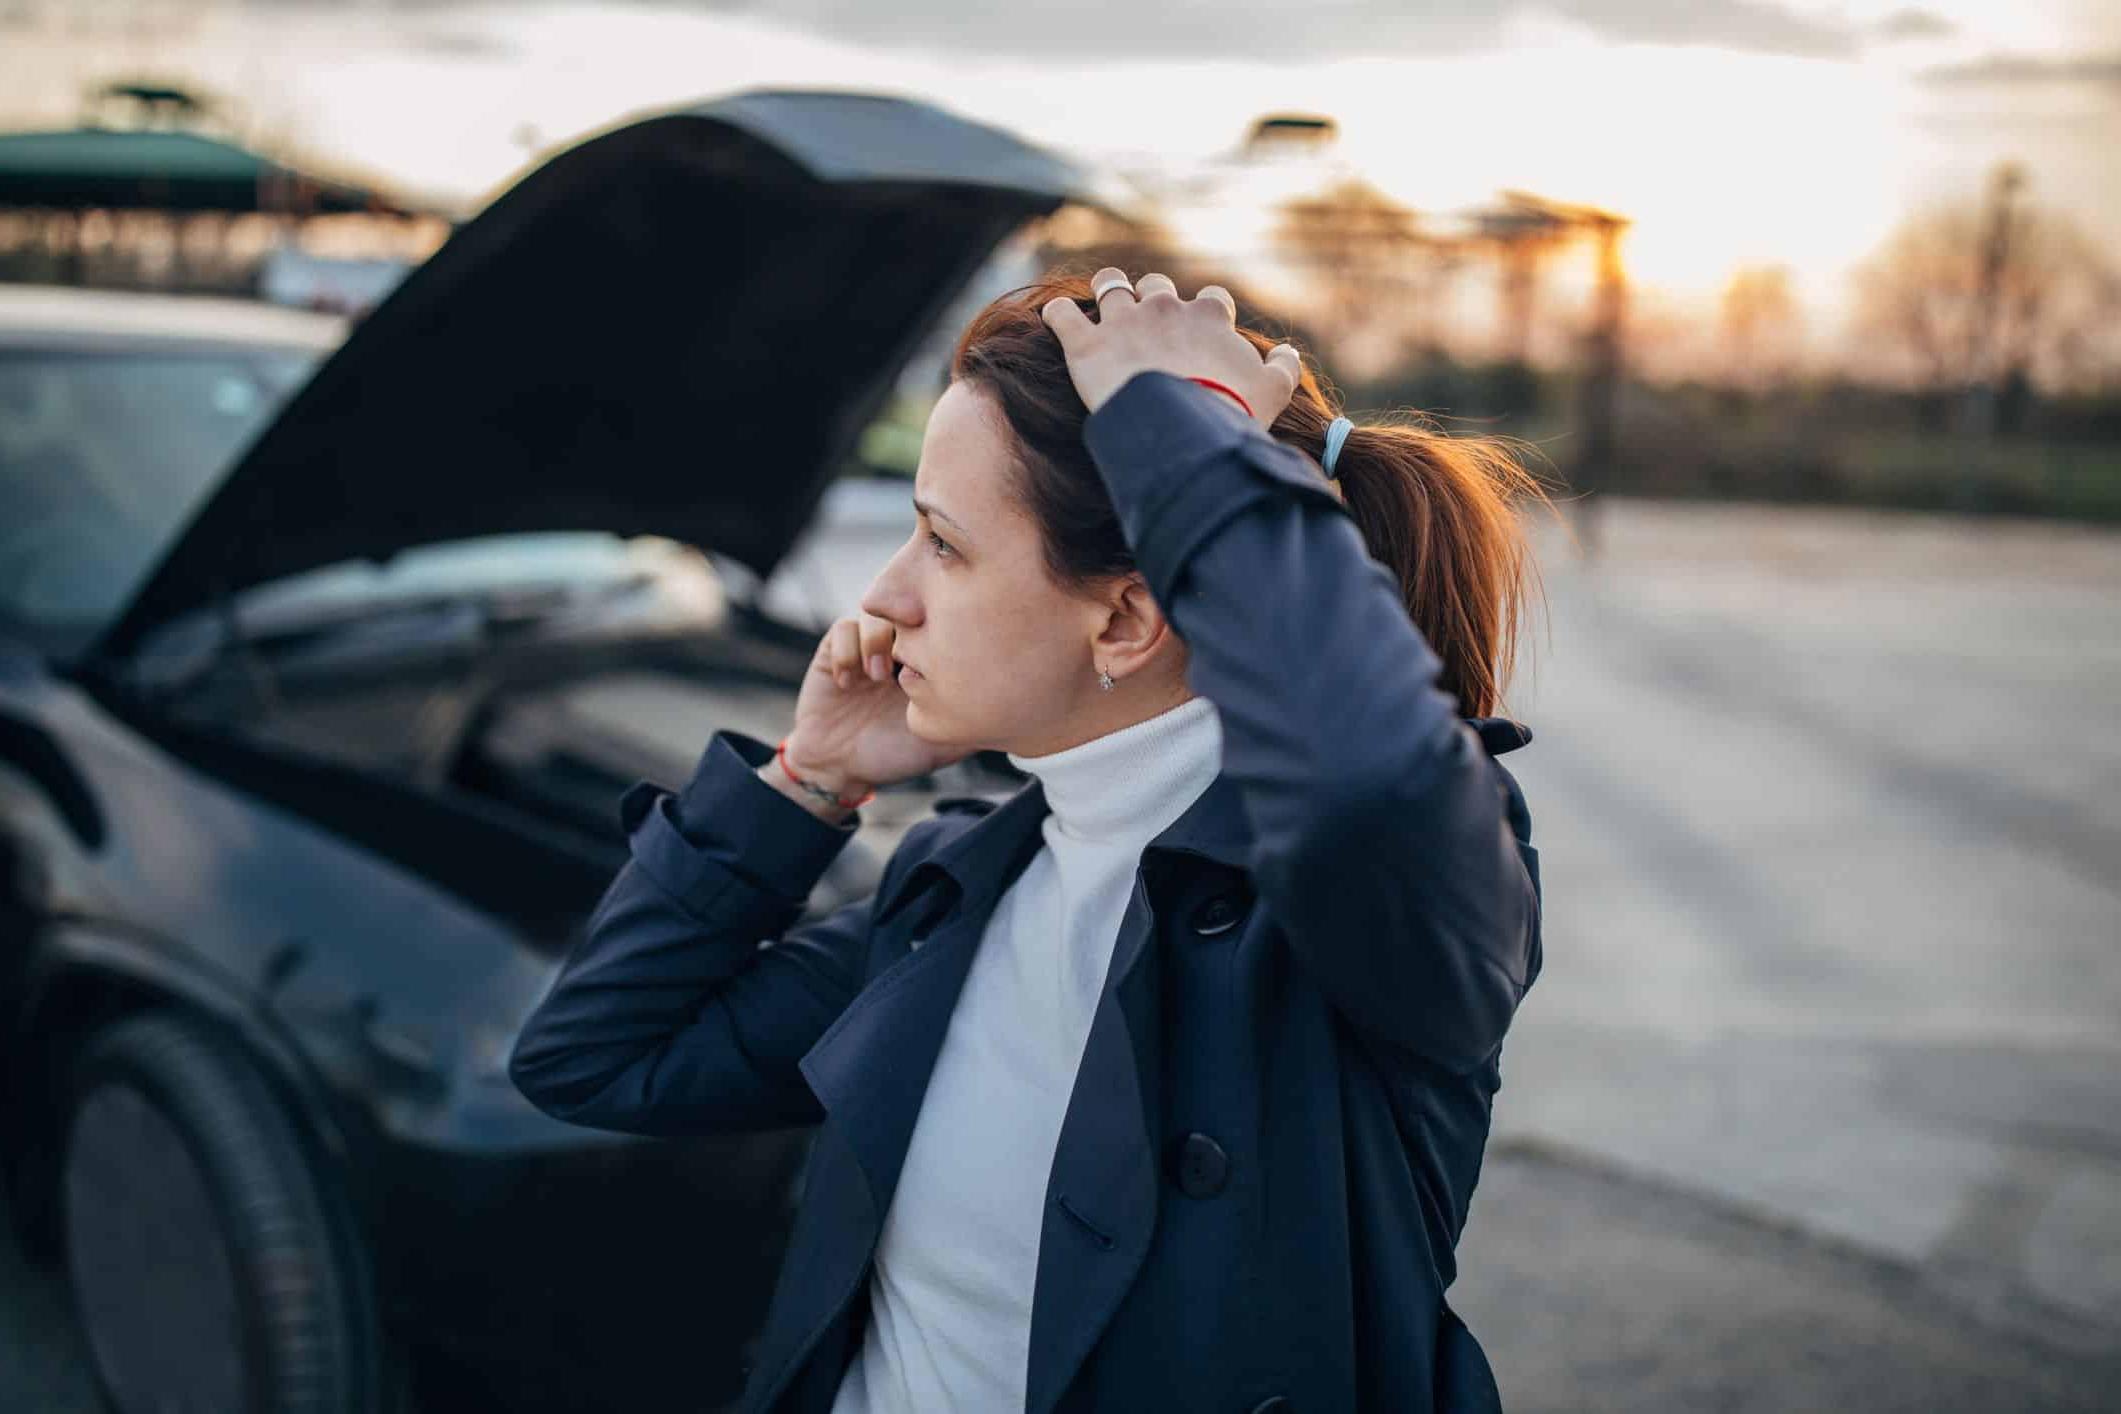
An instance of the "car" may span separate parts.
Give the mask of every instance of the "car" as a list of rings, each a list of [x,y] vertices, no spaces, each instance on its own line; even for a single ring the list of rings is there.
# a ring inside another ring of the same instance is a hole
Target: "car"
[[[575,1128],[538,1113],[507,1080],[511,1042],[626,855],[616,801],[634,780],[681,781],[716,728],[783,732],[820,627],[777,617],[757,591],[808,532],[910,353],[1009,233],[1069,200],[1103,202],[1081,168],[997,130],[905,98],[763,90],[624,123],[547,160],[460,229],[359,323],[238,302],[0,286],[0,1167],[24,1248],[65,1272],[104,1394],[116,1410],[705,1409],[733,1398],[778,1265],[812,1130],[648,1140]],[[992,752],[878,795],[868,823],[808,904],[812,916],[871,891],[896,834],[952,794],[999,795],[1021,780]]]

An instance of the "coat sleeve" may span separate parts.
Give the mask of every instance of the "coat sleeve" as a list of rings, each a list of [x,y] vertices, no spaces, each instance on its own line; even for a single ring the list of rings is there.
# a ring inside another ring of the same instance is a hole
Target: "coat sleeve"
[[[1276,441],[1220,395],[1167,373],[1139,373],[1090,417],[1084,433],[1142,574],[1189,652],[1189,686],[1215,703],[1223,726],[1224,769],[1240,791],[1254,832],[1254,884],[1304,967],[1339,1010],[1364,1032],[1465,1074],[1494,1052],[1538,966],[1539,898],[1523,796],[1438,684],[1442,664],[1406,612],[1393,576],[1369,555],[1356,525],[1307,456]]]
[[[873,896],[793,927],[818,879],[859,827],[859,815],[838,826],[822,821],[754,776],[773,748],[741,733],[723,730],[711,738],[690,781],[677,794],[640,782],[619,803],[630,852],[541,1001],[518,1032],[508,1068],[513,1083],[537,1108],[564,1121],[630,1133],[664,1135],[771,1128],[816,1121],[822,1114],[796,1063],[858,992]]]

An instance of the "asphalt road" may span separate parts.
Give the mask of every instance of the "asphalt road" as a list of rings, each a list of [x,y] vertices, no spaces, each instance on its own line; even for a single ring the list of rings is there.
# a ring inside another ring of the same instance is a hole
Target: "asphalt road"
[[[1549,533],[1542,543],[1552,626],[1536,631],[1510,712],[1534,727],[1536,742],[1507,758],[1529,795],[1546,888],[1546,967],[1507,1044],[1492,1155],[1472,1212],[1452,1300],[1492,1354],[1512,1414],[1546,1410],[2121,1410],[2121,534],[1904,515],[1612,504],[1600,558],[1585,564]],[[0,1410],[93,1410],[73,1330],[56,1287],[0,1249]],[[799,581],[818,602],[849,604],[898,533],[882,522],[814,554]]]
[[[2042,1328],[2083,1349],[2121,1349],[2121,534],[2081,529],[1911,515],[1619,504],[1601,557],[1587,565],[1549,544],[1551,638],[1516,710],[1539,738],[1511,758],[1532,806],[1546,892],[1546,967],[1507,1046],[1495,1134],[1577,1154],[1902,1263],[1977,1311]],[[1500,1204],[1476,1212],[1466,1262],[1479,1258]]]
[[[2121,1409],[2121,1351],[2094,1354],[2066,1347],[2025,1323],[1986,1320],[1908,1266],[1753,1217],[1701,1196],[1563,1156],[1504,1146],[1491,1154],[1477,1203],[1484,1232],[1461,1243],[1462,1273],[1450,1299],[1487,1349],[1509,1414],[1581,1414],[1586,1411],[1782,1414],[1859,1410],[1874,1414],[2083,1414]]]

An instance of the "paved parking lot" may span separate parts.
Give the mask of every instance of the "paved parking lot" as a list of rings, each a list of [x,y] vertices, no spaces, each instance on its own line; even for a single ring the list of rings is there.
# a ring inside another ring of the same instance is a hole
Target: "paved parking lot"
[[[1541,736],[1512,758],[1534,811],[1547,891],[1547,968],[1506,1051],[1497,1136],[1545,1142],[1910,1265],[1984,1310],[2040,1319],[2087,1345],[2121,1349],[2121,534],[2076,528],[1922,516],[1618,504],[1607,554],[1593,566],[1551,550],[1552,640],[1518,711]]]

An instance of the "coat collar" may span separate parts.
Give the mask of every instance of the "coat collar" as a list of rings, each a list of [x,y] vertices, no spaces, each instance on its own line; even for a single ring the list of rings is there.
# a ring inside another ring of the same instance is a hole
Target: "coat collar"
[[[925,896],[945,879],[953,886],[963,912],[985,917],[1042,842],[1041,825],[1049,810],[1042,785],[1034,778],[986,814],[947,840],[909,869],[878,909],[877,925],[885,925],[914,898]],[[1184,812],[1146,845],[1145,854],[1158,851],[1200,855],[1231,867],[1243,867],[1251,833],[1236,785],[1224,774],[1218,774]]]
[[[1033,778],[984,816],[956,834],[908,870],[879,908],[877,923],[886,923],[897,911],[945,877],[954,885],[967,913],[985,916],[1038,846],[1041,822],[1049,811],[1042,784]],[[1220,773],[1176,820],[1151,840],[1144,850],[1199,855],[1229,867],[1247,867],[1251,830],[1238,790],[1226,773]],[[1508,717],[1462,718],[1474,730],[1491,757],[1516,749],[1532,741],[1532,729]],[[1125,959],[1115,959],[1114,977],[1121,975]]]
[[[873,929],[891,938],[903,931],[889,926],[916,900],[934,899],[935,907],[918,910],[913,916],[939,921],[933,935],[903,940],[908,949],[935,955],[931,968],[906,955],[886,959],[887,967],[865,990],[874,989],[900,970],[932,970],[930,981],[912,990],[942,1006],[940,1017],[930,1019],[938,1042],[969,965],[971,948],[999,900],[1043,843],[1040,825],[1049,811],[1042,786],[1035,778],[913,865],[879,907]],[[1191,854],[1234,869],[1246,867],[1252,831],[1237,787],[1226,773],[1220,773],[1181,815],[1145,845],[1144,855]],[[849,1025],[851,1014],[866,1011],[860,998],[806,1057],[805,1068],[830,1086],[838,1055],[852,1055],[858,1048],[848,1030],[861,1034],[866,1027]],[[1117,941],[1105,984],[1108,991],[1126,982],[1140,960],[1148,930],[1128,928]],[[878,1152],[879,1201],[887,1204],[897,1163],[887,1148]],[[935,1057],[930,1047],[917,1069],[922,1089]],[[889,991],[906,992],[903,983],[894,982]],[[916,1109],[922,1090],[913,1091]]]

